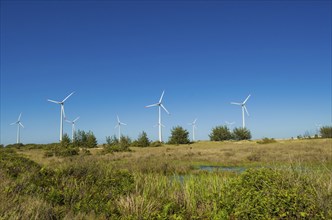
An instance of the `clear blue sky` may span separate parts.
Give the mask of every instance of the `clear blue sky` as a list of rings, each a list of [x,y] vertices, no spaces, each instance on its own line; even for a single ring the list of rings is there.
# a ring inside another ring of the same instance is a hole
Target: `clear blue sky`
[[[165,89],[164,105],[171,112],[170,117],[163,112],[164,140],[168,139],[171,127],[179,125],[191,131],[188,123],[197,118],[197,139],[205,140],[213,127],[225,124],[225,121],[236,121],[235,126],[242,126],[241,108],[229,103],[243,101],[249,94],[253,94],[246,105],[251,116],[246,118],[246,123],[254,138],[270,137],[279,138],[295,137],[307,131],[315,132],[315,123],[331,126],[331,1],[139,1],[1,1],[1,143],[5,145],[16,141],[16,126],[8,125],[16,120],[21,111],[24,127],[21,137],[22,143],[43,143],[56,142],[59,137],[60,108],[46,99],[61,100],[73,91],[77,92],[64,104],[68,119],[80,118],[77,122],[77,129],[94,131],[99,143],[105,143],[105,137],[116,134],[116,114],[127,125],[122,128],[123,134],[136,138],[143,129],[151,139],[157,140],[158,131],[155,126],[158,118],[157,108],[143,108],[156,102]],[[65,123],[64,130],[70,134],[70,124]]]

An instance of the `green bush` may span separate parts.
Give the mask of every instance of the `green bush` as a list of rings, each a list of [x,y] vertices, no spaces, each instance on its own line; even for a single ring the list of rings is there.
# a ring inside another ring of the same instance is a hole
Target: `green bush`
[[[173,127],[171,131],[171,137],[169,139],[168,144],[176,144],[174,145],[183,144],[188,144],[190,143],[189,136],[189,132],[181,127],[182,126],[175,126],[177,127]]]
[[[320,128],[320,134],[322,138],[332,138],[332,126],[324,126]]]
[[[115,136],[111,137],[107,136],[109,137],[106,137],[106,144],[103,145],[103,149],[104,148],[102,153],[107,154],[105,153],[121,152],[126,151],[130,151],[129,146],[130,148],[131,143],[131,139],[130,138],[125,136],[121,136],[120,141],[119,143],[118,139]]]
[[[92,131],[87,132],[80,130],[78,130],[78,131],[74,133],[74,138],[73,142],[74,146],[78,147],[93,148],[97,147],[98,143],[96,138]]]
[[[251,138],[251,134],[250,130],[249,130],[246,128],[235,128],[233,131],[234,139],[237,140],[250,140]]]
[[[319,189],[309,183],[311,182],[304,176],[293,173],[281,172],[269,169],[252,169],[247,171],[234,180],[223,189],[223,196],[219,204],[219,209],[231,219],[323,219],[323,213],[317,205],[318,204],[316,192]]]
[[[228,140],[232,139],[232,135],[231,132],[227,126],[216,126],[216,127],[212,129],[211,134],[209,134],[210,140],[213,141],[221,141]]]
[[[149,146],[151,142],[147,136],[146,132],[143,131],[140,135],[139,133],[139,136],[137,140],[132,143],[132,146],[139,147],[147,147]]]
[[[153,147],[159,147],[163,145],[163,143],[159,141],[153,141],[155,142],[151,142],[150,146]]]
[[[273,138],[264,138],[261,140],[256,142],[259,144],[263,144],[276,143],[277,141]]]

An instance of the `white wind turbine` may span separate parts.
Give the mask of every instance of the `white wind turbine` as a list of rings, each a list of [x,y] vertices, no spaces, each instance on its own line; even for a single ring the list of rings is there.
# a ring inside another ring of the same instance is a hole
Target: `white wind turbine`
[[[64,104],[67,99],[72,95],[75,93],[73,92],[70,94],[62,101],[61,102],[48,99],[47,101],[52,102],[58,104],[59,104],[61,109],[60,110],[60,141],[62,141],[63,133],[63,120],[65,116],[64,108]]]
[[[158,122],[159,132],[159,141],[162,142],[162,126],[164,127],[164,125],[162,125],[161,119],[161,108],[162,108],[167,112],[165,113],[170,114],[167,110],[162,103],[162,101],[164,94],[165,91],[163,91],[161,96],[159,102],[151,105],[145,106],[147,108],[151,107],[158,106],[159,114]]]
[[[225,121],[225,122],[228,126],[231,131],[233,124],[235,124],[235,122],[231,122]]]
[[[120,143],[121,137],[121,125],[128,125],[126,124],[121,122],[118,116],[117,117],[117,126],[116,124],[115,128],[118,128],[118,139]]]
[[[243,128],[245,128],[245,121],[244,112],[245,110],[247,114],[249,117],[249,114],[245,105],[248,100],[249,99],[251,95],[249,94],[247,98],[241,103],[230,102],[232,103],[230,104],[239,105],[242,107],[242,116]]]
[[[192,141],[195,141],[195,131],[197,118],[191,123],[187,123],[190,125],[192,125],[192,133],[193,137],[192,135]]]
[[[66,123],[67,122],[72,124],[72,142],[74,140],[75,128],[75,122],[81,117],[78,117],[72,121],[66,119]]]
[[[24,127],[20,120],[21,118],[22,113],[20,113],[20,114],[17,121],[13,123],[9,124],[12,125],[18,124],[17,125],[17,144],[20,143],[20,127],[24,128]]]

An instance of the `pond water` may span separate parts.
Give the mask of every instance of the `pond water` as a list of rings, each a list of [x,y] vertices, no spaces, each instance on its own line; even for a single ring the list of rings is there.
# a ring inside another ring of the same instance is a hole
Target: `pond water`
[[[244,167],[232,167],[216,166],[212,166],[202,165],[198,167],[199,170],[203,170],[212,172],[217,171],[226,171],[240,173],[244,172],[247,169]]]

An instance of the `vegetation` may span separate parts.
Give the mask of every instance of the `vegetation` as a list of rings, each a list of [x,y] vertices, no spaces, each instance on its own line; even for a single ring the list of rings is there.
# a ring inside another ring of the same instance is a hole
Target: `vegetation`
[[[228,127],[226,126],[216,126],[216,127],[212,129],[211,134],[209,136],[211,141],[223,141],[232,139],[232,134]]]
[[[324,126],[320,128],[320,134],[322,138],[332,138],[332,126]]]
[[[71,157],[43,157],[44,148],[0,148],[0,219],[168,219],[332,219],[332,189],[331,184],[332,156],[331,139],[311,139],[309,140],[283,140],[265,145],[245,141],[231,142],[198,142],[188,146],[165,145],[164,147],[135,147],[130,151],[101,155],[102,148],[90,148],[91,155],[87,155],[81,150],[78,155]],[[211,165],[229,168],[235,167],[243,168],[241,172],[219,171],[210,172],[197,169],[202,165]],[[109,138],[108,143],[113,144],[117,138]]]
[[[131,143],[131,139],[130,138],[125,136],[121,136],[120,140],[120,142],[116,136],[108,137],[110,136],[106,137],[106,144],[103,145],[104,151],[103,149],[103,153],[110,153],[117,152],[130,151],[129,146],[130,148]]]
[[[141,134],[140,133],[138,139],[133,142],[132,145],[132,146],[137,147],[148,147],[151,143],[151,142],[147,136],[146,132],[143,131]]]
[[[265,144],[276,143],[276,140],[273,138],[263,138],[263,139],[256,142],[259,144]]]
[[[169,139],[168,144],[173,144],[177,145],[182,144],[188,144],[190,143],[189,136],[189,132],[181,127],[182,126],[175,126],[177,127],[173,127],[171,131],[171,137]]]
[[[87,132],[80,130],[78,130],[78,131],[74,133],[74,136],[73,145],[77,147],[92,148],[98,147],[97,146],[97,140],[92,131]]]
[[[249,130],[246,128],[235,128],[233,131],[233,135],[235,140],[250,140],[251,138],[251,134],[250,130]]]

